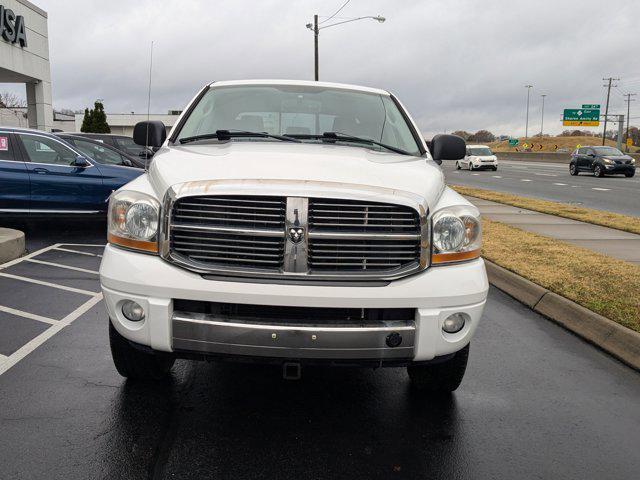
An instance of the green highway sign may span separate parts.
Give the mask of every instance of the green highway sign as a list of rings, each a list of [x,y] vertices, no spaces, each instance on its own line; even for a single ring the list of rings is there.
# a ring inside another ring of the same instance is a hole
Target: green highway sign
[[[598,104],[583,104],[582,107],[582,109],[600,109],[600,105]]]
[[[518,145],[519,141],[518,139],[509,139],[508,142],[509,146],[513,147]]]
[[[587,109],[583,108],[581,109],[564,109],[563,120],[563,126],[599,126],[600,110],[598,109]]]

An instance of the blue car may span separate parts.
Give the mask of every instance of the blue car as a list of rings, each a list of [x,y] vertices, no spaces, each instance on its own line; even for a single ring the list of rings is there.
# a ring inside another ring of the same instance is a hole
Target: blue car
[[[56,136],[41,131],[0,126],[0,215],[24,214],[33,215],[66,214],[67,217],[74,216],[106,214],[109,195],[115,190],[142,174],[144,170],[122,166],[99,163],[86,157],[77,149]]]

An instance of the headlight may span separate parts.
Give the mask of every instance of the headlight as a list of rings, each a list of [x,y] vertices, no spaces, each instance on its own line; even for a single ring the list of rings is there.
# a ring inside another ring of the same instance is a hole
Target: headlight
[[[156,199],[144,193],[131,191],[120,191],[113,194],[109,200],[108,219],[108,241],[113,244],[132,249],[154,253],[158,252],[157,232],[158,232],[160,205]]]
[[[603,159],[605,164],[612,164],[615,162],[612,160],[608,159],[604,158],[606,159]]]
[[[455,206],[445,208],[435,213],[432,218],[432,261],[434,265],[475,259],[480,256],[481,236],[481,227],[479,211],[474,206]]]
[[[631,159],[630,163],[631,165],[635,165],[636,161],[635,159]]]

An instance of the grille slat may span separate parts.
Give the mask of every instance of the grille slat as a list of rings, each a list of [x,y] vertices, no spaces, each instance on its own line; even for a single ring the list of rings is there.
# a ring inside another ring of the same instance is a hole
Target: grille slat
[[[171,215],[171,224],[170,249],[188,260],[212,269],[223,267],[231,267],[271,269],[278,273],[284,257],[284,230],[286,199],[282,197],[206,196],[196,196],[179,199],[174,203]]]

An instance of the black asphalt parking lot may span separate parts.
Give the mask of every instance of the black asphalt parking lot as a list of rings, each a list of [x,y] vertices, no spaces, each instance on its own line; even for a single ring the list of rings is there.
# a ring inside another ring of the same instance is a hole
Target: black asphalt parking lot
[[[407,373],[401,369],[304,369],[301,381],[283,381],[279,368],[239,364],[177,362],[169,382],[138,384],[124,381],[114,369],[109,352],[106,314],[99,295],[97,271],[101,246],[82,246],[104,243],[104,232],[80,230],[53,235],[50,242],[36,235],[29,247],[32,256],[0,270],[0,479],[204,479],[329,479],[449,478],[462,479],[634,479],[640,470],[640,375],[493,288],[472,348],[469,368],[460,389],[452,395],[437,398],[417,394],[409,389]]]

